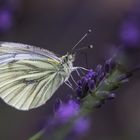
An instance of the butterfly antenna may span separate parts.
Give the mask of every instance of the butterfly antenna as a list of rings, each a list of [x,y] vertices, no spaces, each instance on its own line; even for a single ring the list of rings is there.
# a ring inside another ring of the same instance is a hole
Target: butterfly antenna
[[[91,45],[77,49],[75,49],[75,53],[76,52],[87,49],[92,49],[93,47],[92,43]]]
[[[89,35],[92,31],[90,28],[87,32],[88,33],[85,33],[81,39],[75,44],[71,51],[73,52],[78,45]],[[83,49],[84,49],[84,48],[83,47]]]

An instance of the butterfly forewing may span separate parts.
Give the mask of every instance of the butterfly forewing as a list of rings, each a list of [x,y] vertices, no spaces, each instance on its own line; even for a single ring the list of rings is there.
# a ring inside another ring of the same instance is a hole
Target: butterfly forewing
[[[43,57],[43,55],[46,59],[46,57],[50,58],[54,57],[52,58],[60,60],[55,54],[45,49],[40,49],[42,48],[32,46],[25,44],[17,43],[1,42],[0,43],[0,54],[8,54],[6,55],[10,54],[15,55],[13,54],[18,54],[22,53],[20,54],[25,55],[25,54],[29,55],[29,57],[33,56],[33,55],[37,57],[38,55],[38,57],[41,56]]]
[[[27,110],[38,107],[39,106],[45,103],[65,80],[68,76],[65,77],[58,72],[58,66],[61,62],[61,59],[51,52],[46,50],[43,50],[39,48],[27,45],[15,43],[6,43],[2,42],[1,44],[0,42],[0,97],[8,104],[18,109],[23,110]]]

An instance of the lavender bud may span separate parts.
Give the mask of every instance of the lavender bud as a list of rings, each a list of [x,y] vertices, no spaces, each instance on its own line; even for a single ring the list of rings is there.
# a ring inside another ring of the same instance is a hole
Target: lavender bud
[[[87,75],[91,78],[93,78],[95,74],[95,73],[92,69],[90,70],[89,71]]]
[[[82,89],[79,87],[76,88],[76,92],[78,96],[78,97],[82,97],[83,95]]]
[[[90,80],[88,83],[89,90],[91,91],[95,88],[95,84],[94,80]]]
[[[99,82],[100,81],[105,77],[105,72],[101,72],[101,73],[98,78]]]
[[[87,83],[88,79],[87,77],[83,77],[81,80],[81,84],[83,85]]]
[[[109,100],[114,99],[116,97],[115,93],[110,93],[107,98]]]
[[[98,64],[100,65],[97,65],[96,69],[96,73],[99,75],[101,73],[102,69],[102,65]]]
[[[122,81],[126,79],[127,79],[132,76],[132,73],[125,73],[127,74],[122,74],[118,79],[118,81]]]

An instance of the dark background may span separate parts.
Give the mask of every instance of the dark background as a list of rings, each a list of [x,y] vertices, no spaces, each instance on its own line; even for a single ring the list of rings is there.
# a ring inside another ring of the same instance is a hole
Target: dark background
[[[37,0],[39,1],[31,0],[0,0],[0,41],[17,42],[38,46],[52,51],[61,56],[71,49],[84,33],[86,33],[89,28],[92,28],[92,32],[87,39],[80,44],[80,48],[92,44],[95,47],[91,50],[85,50],[88,57],[88,67],[94,69],[98,63],[102,63],[113,55],[117,47],[123,46],[125,49],[125,53],[127,56],[127,63],[131,67],[140,64],[140,22],[140,4],[138,0]],[[140,73],[137,72],[130,80],[130,82],[126,84],[116,91],[117,95],[116,99],[106,103],[103,107],[91,114],[92,122],[92,126],[88,133],[84,134],[86,135],[79,140],[136,140],[140,139]],[[53,111],[55,99],[59,96],[63,101],[72,91],[64,84],[46,104],[36,109],[29,111],[19,111],[7,105],[0,99],[0,140],[26,140],[42,128],[45,124],[48,118],[53,115]],[[86,67],[85,55],[81,52],[77,57],[74,65]]]

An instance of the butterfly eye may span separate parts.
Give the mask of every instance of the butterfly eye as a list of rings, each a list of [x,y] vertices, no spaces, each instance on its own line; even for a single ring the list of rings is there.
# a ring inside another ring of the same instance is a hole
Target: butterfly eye
[[[66,63],[68,60],[68,56],[63,56],[62,59],[62,64]]]
[[[72,60],[73,59],[72,55],[69,55],[69,60]]]
[[[73,62],[75,59],[75,54],[71,54],[71,56],[70,54],[68,59]]]

